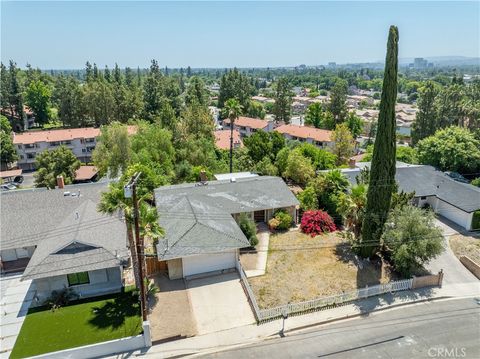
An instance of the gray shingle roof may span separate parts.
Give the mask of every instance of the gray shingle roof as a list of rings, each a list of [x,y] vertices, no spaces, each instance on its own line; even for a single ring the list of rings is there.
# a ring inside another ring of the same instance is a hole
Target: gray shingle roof
[[[195,254],[220,252],[228,249],[245,247],[250,245],[233,218],[231,214],[299,205],[298,201],[280,177],[261,176],[237,179],[234,183],[228,180],[208,182],[204,185],[193,183],[162,187],[155,190],[155,196],[160,225],[165,229],[165,238],[161,239],[157,246],[157,252],[160,260],[176,258]]]
[[[101,192],[107,190],[107,182],[91,184],[68,186],[64,189],[50,190],[29,190],[9,192],[0,196],[2,209],[1,243],[2,249],[9,249],[35,245],[37,247],[24,273],[23,278],[33,279],[84,271],[111,267],[120,265],[128,257],[125,225],[120,218],[99,213],[96,208],[99,201]],[[65,191],[75,195],[64,196]]]
[[[466,212],[471,212],[480,209],[480,188],[467,184],[462,183],[454,180],[442,172],[437,170],[433,166],[414,165],[409,166],[397,166],[396,171],[396,179],[401,189],[407,192],[415,192],[416,197],[427,196],[436,196],[440,199]],[[356,183],[355,177],[359,174],[360,169],[347,169],[342,171],[347,177],[351,183]]]

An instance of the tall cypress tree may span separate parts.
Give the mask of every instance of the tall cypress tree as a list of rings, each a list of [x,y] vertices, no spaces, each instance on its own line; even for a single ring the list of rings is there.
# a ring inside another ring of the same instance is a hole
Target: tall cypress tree
[[[390,208],[392,193],[395,187],[396,140],[395,106],[397,94],[398,48],[398,30],[396,26],[391,26],[389,32],[383,84],[378,122],[378,126],[371,165],[366,210],[362,228],[362,236],[360,254],[364,257],[372,257],[379,247],[384,225]]]

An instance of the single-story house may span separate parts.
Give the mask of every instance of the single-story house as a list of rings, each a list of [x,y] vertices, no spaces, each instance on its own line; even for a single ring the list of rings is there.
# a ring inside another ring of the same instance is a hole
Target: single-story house
[[[234,122],[234,129],[238,130],[241,136],[242,137],[249,136],[258,130],[262,130],[266,132],[271,132],[274,127],[273,121],[268,120],[264,120],[257,118],[252,118],[243,116],[239,116]],[[223,129],[230,129],[230,119],[223,119]]]
[[[281,178],[268,176],[252,176],[240,178],[193,183],[161,187],[155,190],[155,198],[160,224],[165,230],[165,237],[159,240],[157,247],[157,253],[159,261],[166,261],[170,279],[175,279],[205,273],[235,268],[240,248],[249,247],[249,242],[239,227],[237,221],[242,213],[246,213],[249,217],[257,222],[266,222],[272,218],[275,210],[284,209],[288,211],[296,222],[296,208],[299,202]]]
[[[479,228],[472,228],[472,222],[474,213],[480,210],[480,188],[467,184],[456,181],[443,172],[436,170],[433,166],[419,165],[411,165],[400,162],[397,162],[396,169],[396,179],[400,189],[406,192],[415,192],[414,204],[421,207],[428,205],[438,214],[452,221],[467,230],[477,229]],[[356,163],[357,168],[342,169],[342,171],[347,177],[352,184],[356,184],[356,177],[359,173],[361,168],[370,167],[370,162]]]
[[[316,145],[321,148],[333,147],[334,143],[332,137],[333,132],[328,130],[314,128],[314,127],[296,125],[292,124],[285,124],[274,129],[280,133],[288,140],[297,140],[301,142],[305,142]]]
[[[69,287],[82,297],[88,297],[120,291],[123,286],[123,267],[128,263],[129,255],[127,244],[126,227],[120,216],[110,216],[97,212],[101,192],[107,190],[107,182],[88,184],[67,186],[53,190],[39,189],[11,191],[2,193],[0,198],[2,203],[1,220],[1,246],[0,255],[2,271],[23,271],[22,280],[31,280],[36,290],[36,299],[33,304],[42,304],[52,291]]]

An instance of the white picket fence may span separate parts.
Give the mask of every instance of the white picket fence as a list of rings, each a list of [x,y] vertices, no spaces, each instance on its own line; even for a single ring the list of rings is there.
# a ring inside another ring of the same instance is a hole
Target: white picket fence
[[[260,323],[287,315],[296,314],[315,310],[319,310],[353,301],[383,294],[412,289],[413,279],[401,280],[354,290],[333,296],[317,298],[312,300],[296,303],[292,303],[268,309],[260,309],[257,303],[253,292],[249,284],[241,264],[237,261],[237,268],[240,275],[243,286],[249,299],[249,301],[254,312],[258,323]]]

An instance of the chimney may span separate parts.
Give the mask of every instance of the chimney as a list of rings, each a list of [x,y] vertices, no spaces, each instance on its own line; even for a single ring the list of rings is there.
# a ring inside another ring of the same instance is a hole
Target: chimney
[[[356,162],[355,158],[350,158],[348,164],[350,169],[351,168],[356,168]]]
[[[200,173],[200,181],[203,183],[208,181],[208,180],[205,170],[201,170]]]
[[[57,185],[59,189],[63,189],[65,185],[64,182],[63,176],[59,175],[61,176],[57,176],[56,181],[57,179]]]

